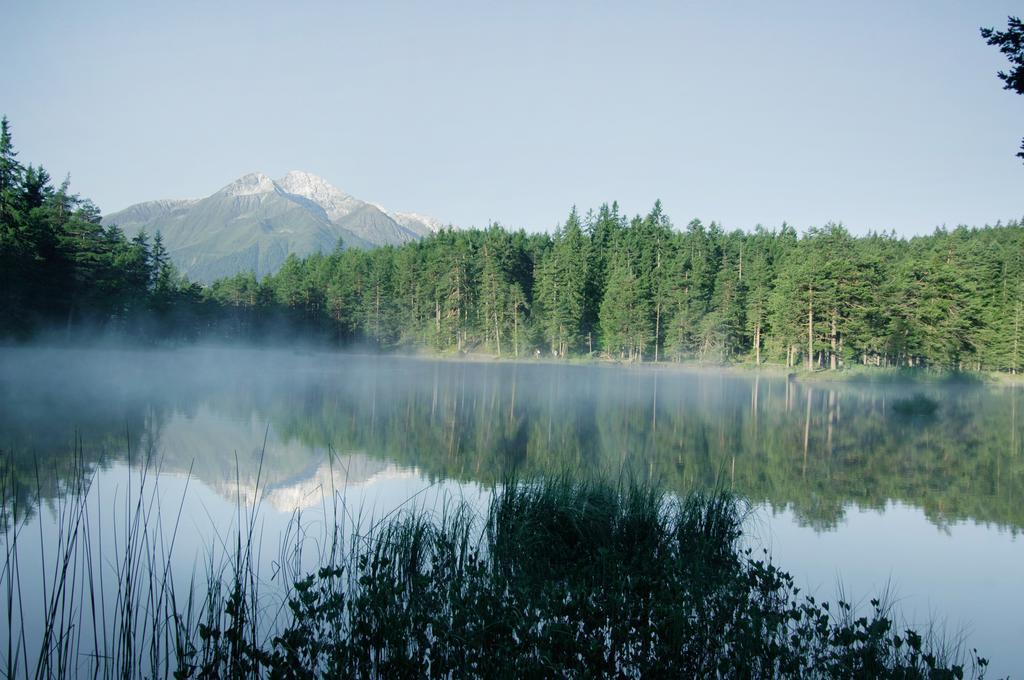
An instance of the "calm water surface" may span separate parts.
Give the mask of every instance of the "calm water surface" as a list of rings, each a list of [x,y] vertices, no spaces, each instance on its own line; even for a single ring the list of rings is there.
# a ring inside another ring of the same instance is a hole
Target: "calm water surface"
[[[169,558],[177,573],[189,575],[217,558],[254,497],[258,496],[259,551],[269,582],[291,558],[297,571],[311,564],[309,555],[287,556],[281,547],[300,530],[319,536],[335,517],[379,517],[402,506],[439,507],[449,498],[484,503],[490,486],[514,471],[521,476],[568,471],[653,479],[674,492],[723,485],[749,498],[757,508],[748,525],[749,541],[794,575],[805,590],[833,600],[839,587],[857,603],[890,590],[908,623],[938,622],[992,659],[993,675],[1021,675],[1024,660],[1024,457],[1020,389],[951,384],[926,386],[796,383],[782,377],[704,370],[677,371],[603,366],[453,362],[315,353],[192,349],[176,351],[111,351],[5,350],[0,353],[0,461],[13,472],[14,488],[3,500],[8,521],[15,506],[25,522],[19,554],[20,589],[26,602],[42,601],[46,548],[54,543],[63,500],[84,465],[92,474],[90,521],[108,528],[97,536],[96,552],[114,551],[146,459],[156,499],[152,516],[178,528]],[[934,415],[901,415],[900,403],[919,394],[939,403]],[[24,635],[32,640],[32,606],[26,605]]]

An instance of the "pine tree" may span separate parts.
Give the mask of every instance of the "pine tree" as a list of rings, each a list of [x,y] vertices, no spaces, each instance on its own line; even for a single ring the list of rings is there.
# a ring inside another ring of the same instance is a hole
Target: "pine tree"
[[[614,356],[631,361],[642,360],[653,340],[653,329],[651,325],[650,301],[644,290],[642,281],[636,274],[627,249],[615,249],[609,265],[606,292],[600,311],[600,321],[605,350]]]
[[[480,323],[485,341],[492,346],[500,357],[502,353],[502,339],[507,333],[509,313],[515,313],[509,301],[510,292],[511,243],[508,235],[498,224],[493,224],[484,234],[480,255],[481,268],[480,273]]]
[[[723,242],[721,265],[718,270],[712,295],[709,313],[704,317],[699,355],[703,358],[712,355],[727,360],[741,350],[745,325],[745,286],[742,279],[743,269],[743,234],[734,232]]]
[[[19,281],[23,273],[20,266],[26,259],[21,236],[21,213],[19,205],[22,188],[22,169],[16,158],[8,120],[5,115],[0,121],[0,330],[11,330],[24,325],[22,305],[23,292]]]
[[[770,302],[775,274],[775,262],[777,237],[775,233],[767,231],[759,224],[753,233],[747,240],[746,263],[744,270],[744,281],[746,296],[744,313],[755,365],[762,364],[762,350],[768,325]]]
[[[589,220],[587,232],[588,276],[585,294],[584,326],[588,339],[588,352],[592,352],[594,348],[602,345],[600,325],[600,307],[606,291],[608,263],[613,245],[617,242],[620,234],[625,228],[617,203],[607,204],[601,204],[596,216]]]
[[[556,231],[550,252],[545,255],[538,269],[536,299],[541,309],[541,322],[544,337],[554,355],[565,356],[576,349],[581,333],[584,309],[584,298],[588,278],[586,244],[577,213],[574,207],[564,226]]]
[[[0,243],[9,242],[15,236],[21,219],[20,200],[22,192],[24,170],[17,160],[17,154],[14,150],[13,139],[8,120],[5,115],[0,121],[0,239]]]
[[[675,257],[672,227],[670,220],[664,213],[659,199],[641,224],[642,231],[638,236],[645,247],[643,260],[645,287],[650,297],[649,305],[653,316],[653,330],[652,339],[654,360],[658,361],[662,354],[661,350],[666,333],[667,319],[672,297],[672,282],[675,273],[672,267]]]
[[[697,353],[701,347],[701,339],[705,316],[709,310],[720,259],[720,247],[717,241],[721,233],[714,223],[707,230],[699,220],[689,222],[686,233],[679,238],[676,250],[676,260],[673,267],[675,273],[670,282],[668,307],[669,325],[666,336],[667,345],[677,360],[686,354]]]
[[[1009,71],[1000,71],[997,75],[1004,83],[1004,89],[1014,91],[1019,94],[1024,94],[1024,23],[1019,17],[1009,16],[1007,31],[998,31],[993,28],[980,28],[981,35],[988,45],[999,47],[1001,53],[1007,57],[1012,67]],[[1024,140],[1022,140],[1021,149],[1016,155],[1024,160]]]

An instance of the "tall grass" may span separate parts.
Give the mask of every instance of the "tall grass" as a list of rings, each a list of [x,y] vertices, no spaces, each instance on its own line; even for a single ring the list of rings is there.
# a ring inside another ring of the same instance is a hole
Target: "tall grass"
[[[90,502],[101,503],[86,484],[57,505],[60,534],[46,573],[43,637],[31,645],[25,616],[37,604],[24,601],[19,566],[19,523],[15,517],[5,524],[6,552],[2,577],[10,632],[5,655],[8,677],[357,677],[775,677],[779,676],[824,677],[958,677],[983,674],[987,662],[973,653],[964,662],[911,630],[897,630],[891,612],[877,600],[865,615],[842,601],[836,607],[801,595],[789,575],[742,548],[741,537],[748,506],[723,490],[677,498],[647,486],[560,477],[505,482],[482,512],[463,502],[446,501],[435,513],[408,507],[374,522],[349,516],[340,494],[331,494],[335,522],[317,542],[318,567],[310,573],[298,573],[298,554],[309,539],[297,518],[281,552],[283,590],[272,595],[253,555],[258,554],[257,503],[239,501],[234,534],[209,550],[204,573],[176,580],[170,565],[178,525],[162,526],[156,475],[141,467],[136,490],[120,499],[127,519],[120,531],[112,583],[96,550]]]
[[[93,487],[93,476],[81,454],[81,443],[76,441],[74,463],[78,472],[52,503],[52,536],[38,521],[39,537],[28,543],[26,509],[20,506],[8,468],[0,469],[0,507],[3,513],[4,555],[0,578],[6,597],[7,646],[2,670],[8,678],[121,677],[168,674],[175,664],[174,647],[179,631],[175,623],[179,608],[172,585],[170,556],[175,544],[177,525],[165,528],[155,481],[160,476],[147,465],[127,467],[136,478],[130,479],[123,496],[107,500],[101,490]],[[96,520],[108,501],[118,508],[122,523],[106,526]],[[22,573],[26,550],[39,548],[36,574]],[[105,531],[112,532],[113,554],[100,554]],[[37,482],[37,504],[42,502],[41,483]],[[29,587],[25,580],[30,580],[39,587]]]

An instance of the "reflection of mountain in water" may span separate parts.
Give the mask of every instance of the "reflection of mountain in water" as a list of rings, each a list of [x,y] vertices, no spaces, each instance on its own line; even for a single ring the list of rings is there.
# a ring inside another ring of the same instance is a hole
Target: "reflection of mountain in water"
[[[162,470],[178,472],[190,471],[225,498],[251,504],[259,492],[261,499],[279,511],[288,512],[317,505],[332,494],[350,488],[370,484],[380,479],[416,475],[415,471],[357,452],[332,452],[327,447],[309,446],[297,439],[280,436],[273,426],[268,426],[252,412],[248,417],[225,416],[214,411],[209,404],[202,404],[191,414],[175,413],[163,422],[153,445]]]
[[[356,453],[339,456],[333,464],[323,463],[310,475],[287,484],[272,485],[266,488],[263,494],[264,500],[277,510],[284,512],[318,506],[335,493],[345,494],[345,490],[367,485],[383,480],[418,476],[415,469],[404,468]]]
[[[1024,528],[1024,454],[1018,389],[801,384],[782,379],[728,373],[639,370],[565,365],[454,363],[339,355],[264,353],[198,381],[181,376],[209,375],[209,366],[231,363],[206,359],[204,374],[192,365],[199,361],[181,352],[169,363],[142,353],[124,358],[133,389],[117,389],[91,373],[87,398],[60,385],[24,386],[9,363],[0,363],[0,444],[25,488],[34,489],[34,460],[50,460],[46,468],[69,474],[70,443],[77,427],[90,463],[108,459],[129,430],[138,448],[162,455],[164,469],[186,470],[232,499],[236,492],[251,493],[260,471],[261,484],[277,507],[304,505],[332,483],[340,487],[337,469],[347,466],[349,485],[414,468],[432,479],[501,481],[510,471],[524,476],[569,470],[653,479],[679,491],[725,483],[755,501],[793,509],[800,520],[822,530],[838,525],[849,506],[883,509],[890,500],[922,508],[934,523],[966,519]],[[893,409],[893,400],[921,391],[940,405],[932,418],[905,417]],[[336,470],[326,463],[335,451]]]

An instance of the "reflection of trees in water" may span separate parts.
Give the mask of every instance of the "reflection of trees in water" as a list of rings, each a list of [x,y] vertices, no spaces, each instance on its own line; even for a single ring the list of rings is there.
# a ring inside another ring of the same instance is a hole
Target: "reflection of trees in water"
[[[654,479],[681,491],[697,486],[730,485],[755,500],[793,508],[801,520],[823,529],[837,525],[849,503],[881,510],[890,499],[918,506],[936,523],[972,519],[1018,528],[1024,524],[1024,512],[1016,503],[1023,481],[1016,390],[926,388],[942,404],[934,418],[905,417],[893,412],[892,404],[907,388],[873,388],[850,385],[803,385],[772,378],[750,378],[720,374],[675,374],[556,366],[463,365],[455,364],[397,385],[380,382],[371,400],[358,385],[331,386],[316,396],[317,411],[300,414],[280,399],[260,405],[281,431],[313,444],[359,449],[418,467],[433,477],[496,481],[512,470],[525,475],[570,469]]]
[[[3,485],[3,506],[0,510],[6,517],[16,506],[18,516],[27,518],[33,513],[38,500],[48,500],[79,490],[82,479],[130,454],[138,460],[152,455],[154,444],[160,430],[163,412],[158,406],[142,403],[126,403],[113,399],[97,400],[94,395],[70,389],[58,395],[27,391],[4,391],[0,396],[0,481]]]
[[[431,478],[495,482],[512,472],[523,475],[568,471],[656,480],[677,491],[722,484],[777,507],[791,506],[800,520],[821,529],[838,525],[848,504],[880,509],[892,500],[921,507],[936,524],[968,518],[1018,529],[1024,525],[1024,509],[1018,504],[1024,482],[1017,389],[922,388],[941,405],[934,417],[905,417],[892,410],[893,400],[922,389],[795,383],[778,378],[719,373],[683,373],[564,365],[451,363],[365,358],[320,372],[243,373],[221,383],[155,392],[143,400],[76,400],[74,395],[27,395],[51,403],[27,404],[46,416],[30,417],[31,407],[0,411],[5,461],[13,468],[21,494],[35,495],[34,460],[54,476],[43,497],[60,492],[60,479],[72,472],[74,427],[81,431],[83,457],[94,466],[124,455],[127,432],[137,450],[160,456],[165,469],[187,470],[217,489],[239,476],[241,484],[253,483],[261,458],[264,478],[270,486],[301,485],[322,466],[327,451],[353,451],[415,467]],[[55,416],[75,423],[67,428],[52,427]],[[270,438],[265,454],[261,442],[270,422]]]

